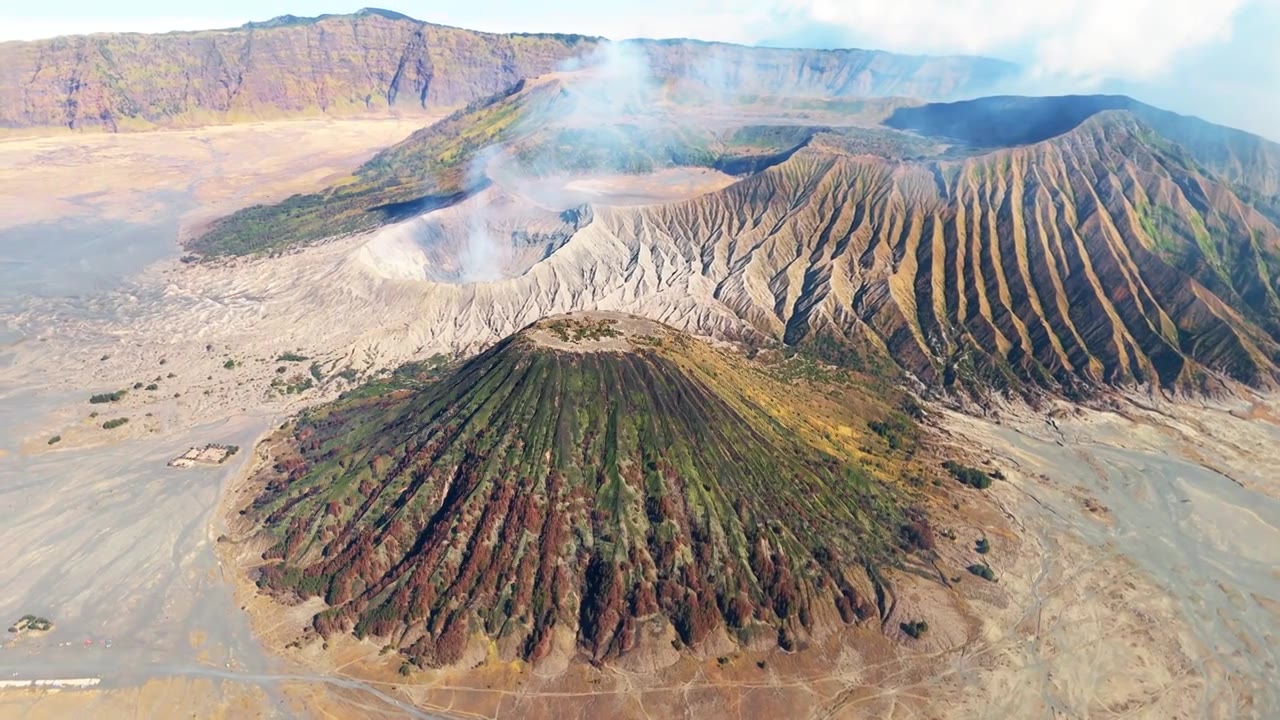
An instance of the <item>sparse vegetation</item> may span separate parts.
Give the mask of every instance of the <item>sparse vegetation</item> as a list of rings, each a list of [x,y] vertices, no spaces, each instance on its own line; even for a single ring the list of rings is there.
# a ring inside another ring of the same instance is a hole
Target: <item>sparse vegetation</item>
[[[276,539],[264,555],[260,587],[289,598],[323,597],[329,607],[312,618],[321,636],[348,632],[395,644],[405,628],[425,624],[427,632],[396,648],[419,668],[448,664],[460,658],[469,635],[519,632],[515,653],[532,662],[550,651],[554,627],[574,627],[584,651],[601,660],[627,651],[639,619],[661,613],[676,630],[675,646],[694,647],[720,629],[736,637],[771,636],[787,651],[805,646],[816,617],[837,617],[851,624],[880,613],[873,589],[883,582],[875,570],[903,552],[899,530],[909,523],[891,483],[877,482],[865,467],[811,445],[760,404],[742,401],[745,383],[759,383],[757,372],[708,349],[696,356],[698,343],[673,342],[637,353],[566,353],[517,340],[502,343],[438,381],[428,379],[444,365],[416,366],[349,391],[339,401],[306,411],[287,431],[292,437],[248,512]],[[594,323],[561,328],[567,339],[614,328]],[[910,542],[930,544],[922,524]],[[644,573],[626,569],[643,556]],[[563,565],[562,557],[583,557],[582,563]],[[365,528],[382,527],[379,543]]]
[[[928,623],[922,620],[916,621],[900,623],[900,627],[903,632],[914,639],[918,639],[928,631]]]
[[[94,404],[99,404],[117,402],[124,398],[128,390],[119,390],[109,393],[101,393],[93,395],[89,398],[89,403]]]
[[[157,391],[159,388],[158,384],[152,383],[148,385],[144,388],[148,391]]]
[[[102,429],[111,430],[123,426],[129,422],[129,418],[124,417],[108,420],[102,424]]]
[[[281,362],[302,362],[307,360],[310,358],[293,352],[285,352],[278,356],[277,360]]]
[[[623,334],[614,328],[615,321],[607,318],[599,319],[559,319],[546,323],[545,328],[563,342],[573,342],[592,341],[621,336]]]
[[[56,444],[62,440],[62,437],[59,435],[55,435],[50,437],[46,444],[51,445]]]
[[[885,440],[891,450],[904,450],[910,453],[916,448],[916,425],[910,418],[902,414],[894,413],[886,419],[872,421],[867,425],[871,431]]]
[[[963,484],[978,489],[986,489],[992,484],[992,477],[987,473],[979,469],[967,466],[948,460],[943,463],[943,468]]]
[[[224,368],[228,370],[233,369],[238,365],[234,359],[227,359],[223,365]]]
[[[8,628],[8,632],[13,633],[18,633],[26,631],[43,632],[50,630],[53,626],[53,622],[46,618],[30,614],[26,614]]]
[[[294,195],[275,205],[257,205],[245,208],[215,223],[208,232],[189,243],[189,250],[208,256],[241,255],[280,250],[299,244],[368,229],[401,217],[407,212],[420,212],[455,202],[472,188],[467,170],[473,158],[485,148],[511,139],[526,113],[537,113],[556,98],[554,92],[536,91],[522,95],[523,81],[503,93],[477,101],[374,156],[347,179],[335,187],[319,193]]]
[[[928,525],[923,514],[912,512],[908,514],[914,517],[902,525],[900,534],[907,549],[912,550],[930,551],[934,549],[936,545],[933,531]]]
[[[299,394],[308,390],[315,386],[315,382],[312,377],[305,376],[300,373],[296,373],[291,377],[286,380],[280,377],[274,378],[271,383],[271,387],[277,391],[288,395]]]
[[[987,564],[972,564],[966,569],[971,573],[986,580],[994,582],[996,579],[994,572]]]

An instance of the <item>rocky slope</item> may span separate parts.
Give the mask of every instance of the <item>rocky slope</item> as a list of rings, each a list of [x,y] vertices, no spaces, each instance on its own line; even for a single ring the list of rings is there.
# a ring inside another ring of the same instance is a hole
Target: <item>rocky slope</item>
[[[831,361],[855,364],[895,362],[926,386],[1072,395],[1109,384],[1216,393],[1224,378],[1263,388],[1280,382],[1280,305],[1280,147],[1259,138],[1157,110],[1124,98],[993,98],[952,104],[898,107],[879,128],[774,126],[713,131],[695,124],[652,128],[649,119],[632,117],[612,127],[635,140],[598,139],[608,133],[576,134],[579,144],[561,144],[562,134],[515,118],[546,117],[561,123],[576,93],[557,80],[527,88],[451,119],[455,130],[428,129],[384,153],[333,190],[232,215],[192,247],[229,253],[264,242],[276,247],[323,236],[340,227],[367,228],[394,218],[393,210],[462,198],[490,182],[470,161],[486,137],[503,155],[522,158],[542,148],[574,148],[573,157],[555,161],[589,174],[634,162],[736,168],[744,177],[728,188],[681,202],[594,208],[542,205],[574,212],[576,234],[541,261],[514,278],[455,291],[423,286],[430,298],[420,315],[447,320],[464,344],[490,342],[545,313],[602,306],[644,312],[698,332],[809,346]],[[454,158],[452,167],[416,176],[410,169],[438,166],[443,158]],[[472,211],[471,225],[490,223],[484,212]]]
[[[353,15],[330,15],[313,18],[284,17],[235,29],[149,35],[116,33],[66,37],[34,42],[0,42],[0,128],[55,128],[125,130],[312,115],[345,115],[392,109],[404,112],[455,108],[496,93],[524,78],[545,74],[576,58],[590,63],[603,40],[574,35],[495,35],[430,24],[388,11],[365,10]],[[759,49],[685,41],[642,41],[634,44],[658,75],[687,84],[692,91],[758,95],[799,93],[826,96],[906,95],[932,100],[971,94],[1014,71],[1008,64],[976,58],[921,58],[858,50],[827,51]]]
[[[580,314],[543,320],[435,382],[364,388],[302,416],[259,480],[264,488],[246,513],[272,537],[259,585],[283,596],[322,596],[329,607],[313,620],[321,634],[352,631],[388,643],[419,665],[452,664],[462,660],[473,635],[492,637],[505,656],[535,661],[574,645],[597,661],[644,649],[651,658],[708,642],[777,643],[788,650],[844,624],[879,621],[892,600],[877,571],[905,548],[928,544],[926,527],[903,512],[900,490],[828,443],[820,450],[805,422],[796,423],[797,392],[666,326],[624,314]],[[893,420],[880,427],[910,443],[911,420],[878,405]]]
[[[956,159],[904,162],[846,151],[843,143],[817,141],[785,162],[704,199],[630,213],[600,212],[596,229],[631,247],[635,258],[651,257],[660,277],[685,266],[714,286],[712,296],[766,335],[797,344],[834,336],[853,362],[860,356],[890,356],[927,385],[963,383],[978,388],[1050,387],[1070,393],[1083,387],[1112,384],[1210,390],[1216,374],[1252,385],[1273,386],[1280,378],[1280,232],[1273,218],[1183,146],[1172,143],[1133,113],[1110,111],[1092,116],[1069,132],[1037,143]]]

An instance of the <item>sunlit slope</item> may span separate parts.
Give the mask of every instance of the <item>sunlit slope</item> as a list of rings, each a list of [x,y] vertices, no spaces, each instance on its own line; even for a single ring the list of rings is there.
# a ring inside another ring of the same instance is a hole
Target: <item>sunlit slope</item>
[[[549,78],[516,84],[491,97],[476,102],[388,147],[336,184],[319,192],[294,196],[277,204],[250,206],[221,219],[187,243],[188,249],[210,256],[242,255],[271,251],[377,227],[457,201],[488,186],[495,161],[510,167],[506,172],[531,178],[558,173],[618,172],[636,174],[672,167],[721,167],[740,174],[771,163],[805,143],[815,128],[785,128],[785,133],[750,127],[713,131],[707,128],[670,122],[649,105],[662,95],[655,88],[627,86],[615,96],[599,97],[610,90],[608,81]]]
[[[27,42],[0,42],[0,128],[60,128],[119,131],[280,118],[448,110],[479,100],[527,78],[592,61],[604,40],[570,34],[484,33],[423,22],[395,12],[367,8],[354,14],[280,18],[235,28],[159,34],[103,33]],[[973,93],[1016,72],[1011,64],[980,58],[928,58],[862,50],[796,50],[756,48],[681,40],[630,42],[656,74],[676,78],[692,90],[762,95],[797,93],[821,97],[898,95],[938,100]]]
[[[878,476],[896,460],[889,458],[874,471],[851,459],[853,451],[820,438],[811,406],[798,413],[803,394],[667,327],[643,320],[562,320],[544,322],[482,354],[439,382],[416,389],[346,399],[303,415],[250,512],[276,540],[260,584],[278,594],[321,595],[331,608],[315,617],[317,630],[375,636],[422,665],[456,663],[472,634],[493,637],[505,655],[535,660],[566,644],[597,658],[699,644],[712,635],[793,647],[842,624],[877,621],[885,612],[886,592],[876,569],[893,561],[904,516],[898,490]]]
[[[1212,372],[1254,385],[1274,385],[1280,360],[1280,233],[1273,219],[1178,145],[1165,140],[1132,113],[1109,111],[1091,117],[1065,134],[1032,144],[949,160],[902,162],[867,153],[849,153],[845,142],[816,140],[785,162],[712,196],[632,213],[602,212],[597,217],[618,239],[642,237],[648,253],[690,263],[715,284],[714,298],[766,333],[796,344],[834,336],[851,361],[877,356],[891,358],[928,385],[960,383],[977,388],[1036,386],[1072,391],[1084,386],[1141,384],[1188,389],[1208,387]]]
[[[992,98],[953,104],[898,107],[882,127],[742,126],[713,131],[643,116],[601,128],[565,127],[586,97],[557,79],[482,104],[385,152],[331,191],[233,215],[192,245],[215,254],[248,252],[388,222],[400,212],[467,193],[484,142],[499,142],[503,158],[533,175],[550,170],[629,172],[682,164],[731,169],[743,177],[736,185],[688,200],[642,207],[595,207],[589,223],[518,282],[490,286],[464,311],[485,323],[496,317],[536,318],[529,297],[553,310],[597,307],[591,298],[622,298],[630,308],[663,318],[687,317],[689,330],[741,338],[744,325],[760,339],[807,345],[832,361],[857,365],[896,363],[929,388],[1074,394],[1105,386],[1147,386],[1188,391],[1217,391],[1223,378],[1258,386],[1276,385],[1280,360],[1280,147],[1258,137],[1158,110],[1124,98]]]

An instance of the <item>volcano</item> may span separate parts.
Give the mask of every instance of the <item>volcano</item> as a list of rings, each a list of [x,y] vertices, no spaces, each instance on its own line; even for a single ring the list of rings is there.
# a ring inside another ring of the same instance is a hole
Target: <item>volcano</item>
[[[659,652],[716,640],[773,644],[790,649],[843,624],[879,623],[889,593],[877,571],[902,550],[897,539],[905,518],[897,490],[858,463],[811,443],[803,429],[788,424],[784,407],[796,400],[772,395],[756,373],[738,361],[660,323],[622,314],[579,313],[542,320],[429,385],[371,394],[360,393],[308,413],[290,430],[286,448],[264,472],[264,489],[247,512],[272,540],[259,585],[280,596],[323,597],[328,607],[313,618],[317,631],[377,637],[423,667],[457,663],[474,637],[492,637],[507,655],[535,662],[562,642],[599,661],[647,648]]]

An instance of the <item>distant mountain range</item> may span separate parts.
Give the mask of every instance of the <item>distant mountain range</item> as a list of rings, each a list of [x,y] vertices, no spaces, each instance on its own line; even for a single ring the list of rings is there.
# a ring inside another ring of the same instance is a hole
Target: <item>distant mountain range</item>
[[[540,75],[593,55],[604,40],[577,35],[490,34],[431,24],[384,10],[364,10],[354,14],[304,18],[285,16],[232,29],[152,35],[117,33],[62,37],[42,41],[0,43],[0,127],[130,130],[292,117],[349,115],[392,110],[403,113],[448,111],[498,92],[525,78]],[[1013,65],[988,59],[915,57],[863,50],[784,50],[678,40],[634,42],[658,75],[699,77],[738,94],[809,94],[833,97],[898,95],[935,100],[972,95],[1015,72]]]

